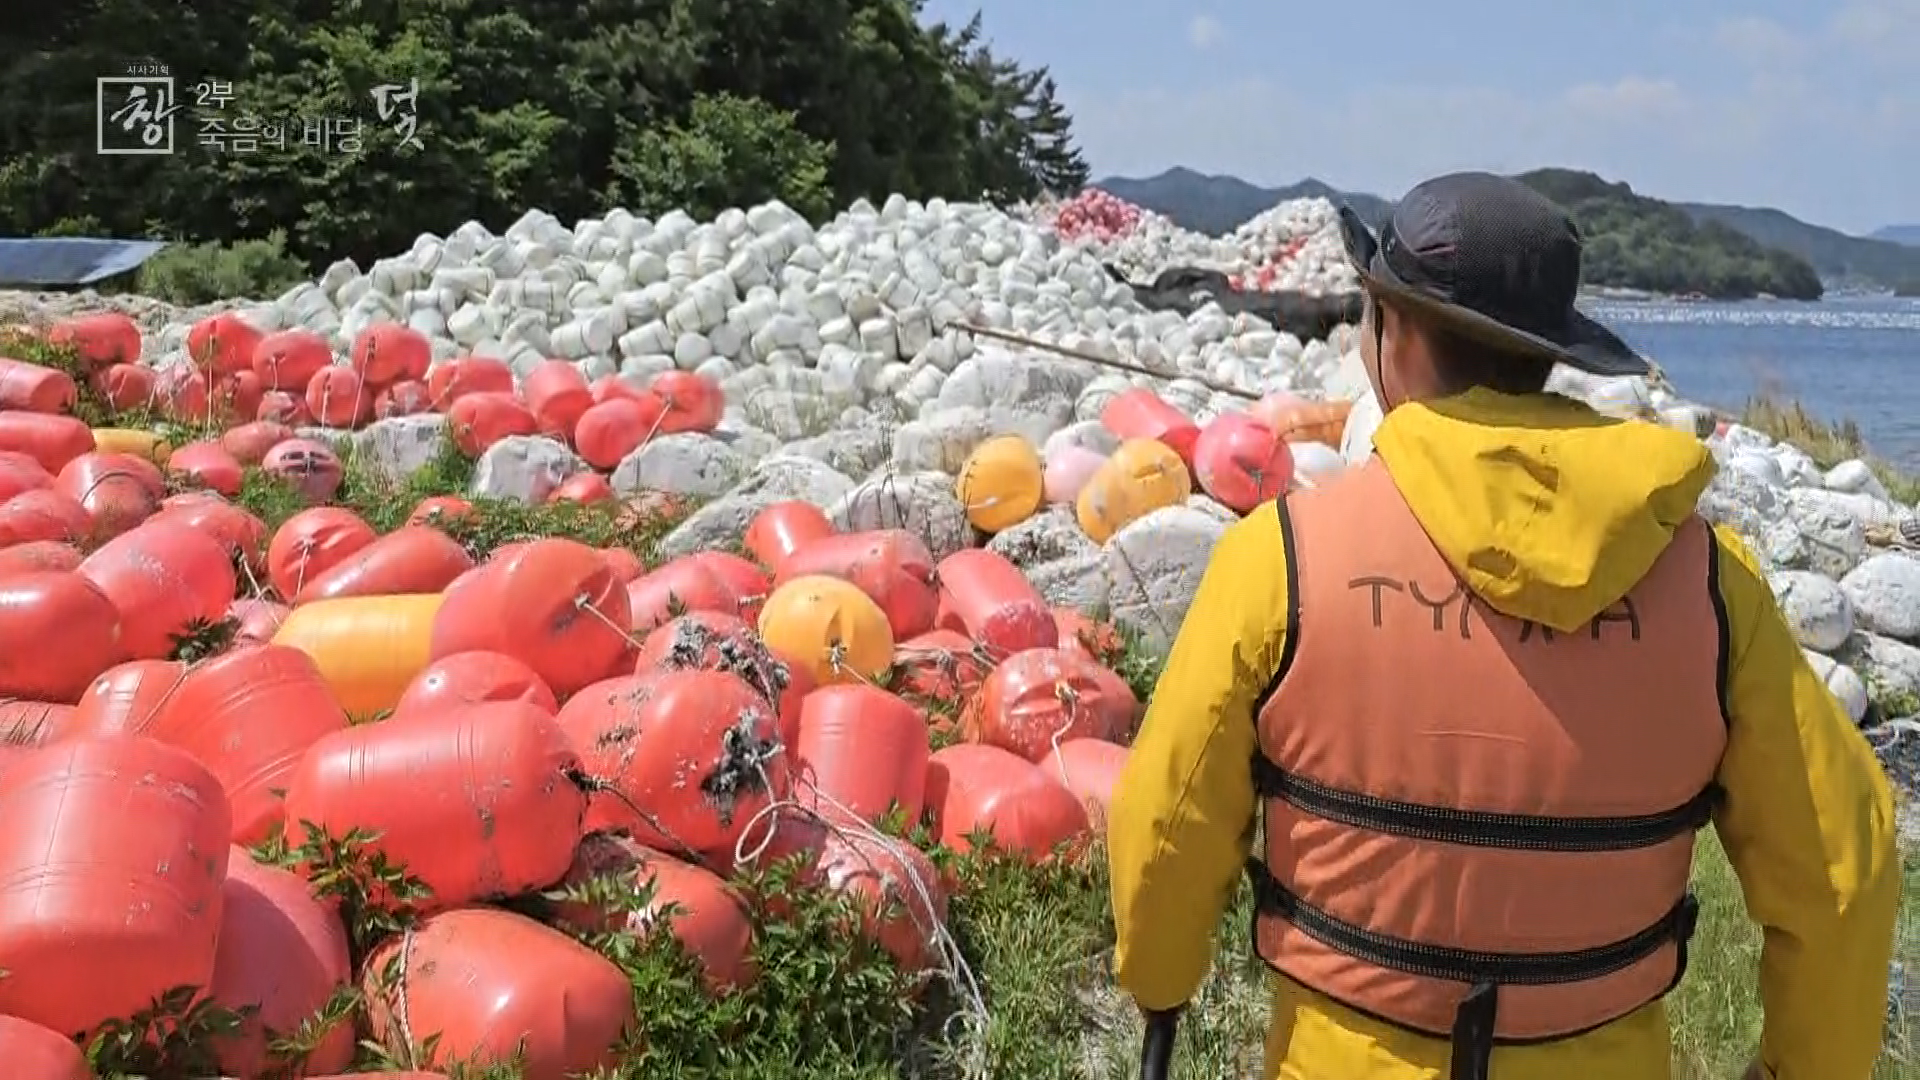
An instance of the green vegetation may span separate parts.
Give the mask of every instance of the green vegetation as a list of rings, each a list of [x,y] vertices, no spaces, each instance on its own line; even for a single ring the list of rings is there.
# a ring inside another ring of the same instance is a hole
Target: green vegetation
[[[263,239],[238,241],[231,244],[212,243],[176,245],[163,249],[136,271],[136,292],[183,305],[197,305],[238,298],[271,299],[310,278],[304,263],[287,252],[285,231],[275,228]]]
[[[1900,502],[1910,505],[1920,500],[1920,478],[1903,472],[1876,455],[1865,442],[1856,422],[1849,419],[1832,424],[1813,416],[1797,401],[1762,395],[1748,401],[1739,415],[1732,418],[1738,423],[1803,449],[1821,468],[1830,468],[1845,461],[1857,459],[1867,462],[1890,495]]]
[[[1065,1080],[1130,1076],[1141,1033],[1137,1014],[1109,976],[1113,935],[1102,851],[1035,867],[983,849],[964,856],[932,844],[923,827],[895,820],[887,830],[913,836],[953,880],[949,926],[985,1012],[971,1011],[966,990],[939,978],[921,991],[856,929],[858,917],[844,897],[800,885],[790,864],[741,874],[736,883],[758,927],[752,951],[762,979],[749,991],[714,1000],[705,992],[695,962],[660,919],[648,930],[581,935],[626,973],[645,1023],[620,1066],[592,1080],[632,1080],[665,1075],[702,1080],[976,1080],[968,1065],[984,1061],[993,1076]],[[1746,916],[1737,881],[1711,832],[1702,838],[1693,876],[1703,909],[1687,979],[1670,1000],[1675,1080],[1716,1080],[1737,1075],[1754,1053],[1762,1020],[1755,980],[1761,937]],[[1242,889],[1223,921],[1214,968],[1184,1020],[1175,1073],[1181,1080],[1256,1074],[1266,1028],[1265,971],[1248,949],[1249,896]],[[235,1028],[240,1015],[177,993],[89,1040],[89,1057],[105,1080],[179,1080],[210,1075],[209,1041]],[[368,849],[368,837],[307,836],[267,841],[256,855],[279,865],[305,864],[317,890],[339,899],[356,958],[405,925],[408,916],[369,899],[418,895],[418,883]],[[624,518],[612,509],[566,505],[531,507],[481,500],[470,517],[442,521],[476,555],[529,536],[564,534],[598,546],[624,545],[652,562],[654,541],[676,518],[670,510],[652,518]],[[373,477],[346,455],[347,481],[339,499],[382,530],[397,526],[424,497],[465,492],[472,464],[451,451],[399,483]],[[1755,401],[1741,421],[1806,447],[1828,464],[1863,454],[1856,428],[1820,424],[1795,406]],[[307,1022],[270,1040],[281,1065],[294,1065],[336,1025],[361,1022],[363,990],[345,987]],[[503,906],[543,918],[557,899],[586,900],[626,913],[646,908],[652,892],[625,882],[595,880],[559,893],[512,897]],[[1920,1080],[1920,1048],[1907,1005],[1895,1001],[1877,1080]],[[266,474],[249,473],[240,503],[275,525],[301,508],[300,498]],[[1909,856],[1895,955],[1913,971],[1920,957],[1920,864]],[[1158,661],[1122,634],[1112,664],[1144,698],[1158,676]],[[361,1045],[357,1069],[397,1068],[422,1048]],[[514,1065],[449,1069],[464,1080],[519,1080]],[[7,350],[59,367],[73,358],[20,339]],[[197,433],[159,426],[149,417],[121,414],[121,425],[156,428],[177,443]]]
[[[1141,1030],[1136,1012],[1107,975],[1112,937],[1102,854],[1035,868],[989,851],[962,856],[935,847],[934,860],[962,886],[953,893],[949,925],[987,1006],[985,1023],[970,1022],[959,997],[938,981],[917,999],[890,959],[858,936],[856,913],[842,897],[798,886],[792,864],[744,874],[735,882],[761,929],[752,950],[762,978],[751,990],[715,1001],[703,991],[696,963],[659,921],[644,935],[628,931],[583,936],[627,974],[647,1020],[646,1040],[635,1039],[626,1061],[592,1080],[634,1080],[666,1074],[691,1080],[960,1080],[983,1055],[992,1075],[1064,1080],[1131,1076]],[[1712,831],[1702,837],[1692,878],[1702,910],[1687,979],[1669,1000],[1674,1080],[1722,1080],[1739,1075],[1757,1049],[1762,1018],[1756,983],[1761,936],[1746,916],[1740,888]],[[1265,970],[1249,948],[1250,896],[1242,889],[1224,920],[1213,971],[1183,1020],[1174,1074],[1180,1080],[1257,1075],[1266,1027]],[[207,1038],[232,1029],[239,1016],[180,996],[97,1037],[89,1054],[107,1080],[177,1080],[206,1075]],[[256,854],[286,866],[304,855],[321,890],[341,900],[357,957],[406,921],[366,901],[372,886],[417,896],[403,868],[385,865],[357,838],[309,837],[297,850],[272,840]],[[1920,1079],[1920,1048],[1910,1008],[1894,1001],[1876,1080]],[[619,911],[643,910],[651,890],[595,880],[562,893],[513,899],[506,905],[532,915],[556,899],[586,899]],[[278,1033],[271,1045],[291,1065],[335,1024],[355,1021],[361,993],[348,989],[296,1032]],[[1908,859],[1895,954],[1910,967],[1920,960],[1920,861]],[[358,1069],[398,1068],[408,1049],[362,1044]],[[514,1066],[500,1065],[454,1072],[468,1080],[518,1080]],[[139,1037],[152,1030],[173,1033],[158,1041]]]
[[[1824,292],[1817,271],[1803,260],[1787,252],[1766,247],[1730,227],[1716,222],[1697,224],[1680,206],[1634,193],[1626,183],[1610,183],[1590,173],[1559,169],[1543,169],[1521,174],[1518,179],[1566,208],[1587,237],[1584,258],[1585,284],[1677,294],[1699,293],[1714,299],[1744,299],[1766,294],[1791,299],[1818,299]]]
[[[1692,203],[1680,205],[1699,223],[1715,222],[1728,226],[1764,245],[1788,251],[1809,262],[1824,279],[1846,283],[1862,282],[1884,286],[1920,279],[1920,248],[1883,238],[1862,238],[1805,222],[1776,209]]]
[[[1903,298],[1920,297],[1920,278],[1908,279],[1894,286],[1894,296]]]
[[[698,218],[776,197],[816,219],[861,197],[1022,198],[1077,189],[1087,177],[1050,75],[994,56],[977,18],[965,27],[921,23],[918,0],[600,0],[589,5],[468,0],[252,0],[230,5],[179,5],[147,0],[83,0],[21,11],[4,30],[0,82],[0,235],[91,234],[233,244],[284,233],[278,247],[235,247],[210,269],[156,269],[151,282],[185,297],[284,288],[284,250],[312,271],[341,256],[370,262],[408,248],[422,231],[442,234],[473,218],[500,232],[533,207],[570,222],[619,205],[654,216],[679,207]],[[172,156],[96,156],[96,77],[123,74],[130,63],[167,64],[181,98]],[[197,145],[200,118],[290,118],[286,145],[245,153]],[[391,120],[380,120],[372,90],[418,80],[418,148],[403,146]],[[302,144],[302,120],[358,119],[364,146],[357,155]],[[232,85],[231,102],[202,107],[193,88],[208,80]],[[174,263],[206,260],[206,253],[181,252]],[[244,270],[251,287],[226,288]]]

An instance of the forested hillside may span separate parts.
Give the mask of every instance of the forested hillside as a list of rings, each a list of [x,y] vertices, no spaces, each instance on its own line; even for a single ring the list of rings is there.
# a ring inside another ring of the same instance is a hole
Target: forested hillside
[[[985,47],[978,19],[960,28],[926,22],[916,0],[242,0],[216,4],[161,0],[76,0],[20,6],[0,27],[0,236],[60,233],[231,242],[285,228],[289,249],[312,265],[347,254],[363,260],[407,248],[420,232],[446,232],[471,217],[499,230],[535,206],[569,221],[617,205],[654,214],[679,206],[696,215],[776,197],[817,218],[860,196],[1019,198],[1078,188],[1088,178],[1049,74],[1001,60]],[[98,156],[95,78],[164,63],[181,97],[173,155]],[[242,153],[197,145],[201,120],[243,115],[287,122],[286,145]],[[402,146],[392,117],[379,119],[373,89],[418,83],[418,148]],[[364,146],[357,155],[301,143],[302,120],[359,118]],[[192,88],[211,79],[232,85],[231,102],[202,107]]]
[[[1727,225],[1716,222],[1696,223],[1681,206],[1636,193],[1626,183],[1611,183],[1587,171],[1548,168],[1522,173],[1516,178],[1566,208],[1586,236],[1583,276],[1587,284],[1624,287],[1670,293],[1699,293],[1717,299],[1740,299],[1765,294],[1794,299],[1819,299],[1824,287],[1814,267],[1789,251],[1768,247]]]

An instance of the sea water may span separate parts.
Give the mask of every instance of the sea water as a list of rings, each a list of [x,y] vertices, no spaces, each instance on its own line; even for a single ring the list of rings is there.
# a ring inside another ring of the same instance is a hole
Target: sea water
[[[1763,394],[1796,399],[1816,416],[1828,421],[1854,419],[1872,450],[1892,463],[1920,473],[1920,300],[1879,297],[1833,299],[1816,302],[1755,301],[1736,303],[1594,300],[1582,306],[1663,367],[1683,397],[1736,412],[1747,399]]]

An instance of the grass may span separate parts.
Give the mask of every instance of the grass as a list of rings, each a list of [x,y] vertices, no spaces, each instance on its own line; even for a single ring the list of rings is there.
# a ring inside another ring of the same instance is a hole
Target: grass
[[[1830,468],[1845,461],[1856,459],[1865,461],[1895,500],[1908,505],[1920,500],[1920,478],[1903,472],[1873,453],[1864,440],[1856,422],[1850,419],[1829,423],[1810,414],[1799,401],[1763,394],[1749,400],[1735,419],[1738,423],[1803,449],[1821,468]]]
[[[952,896],[949,926],[985,1011],[974,1012],[951,984],[938,980],[922,993],[855,929],[856,915],[843,898],[799,885],[790,866],[743,874],[736,882],[755,917],[759,981],[751,990],[715,1001],[704,991],[692,960],[659,922],[651,932],[591,935],[586,942],[617,963],[632,984],[644,1023],[619,1067],[595,1080],[671,1076],[688,1080],[975,1080],[980,1074],[1025,1080],[1137,1076],[1139,1018],[1109,977],[1112,938],[1104,860],[1097,848],[1082,858],[1035,867],[990,853],[962,856],[936,847],[916,836],[960,887]],[[1670,1000],[1675,1080],[1738,1076],[1756,1050],[1761,1021],[1754,978],[1761,938],[1745,915],[1736,880],[1710,831],[1699,846],[1694,877],[1703,912],[1687,980]],[[1222,924],[1213,972],[1184,1020],[1174,1074],[1183,1079],[1258,1076],[1266,1023],[1266,974],[1248,949],[1248,896],[1243,889]],[[183,1080],[212,1074],[205,1054],[211,1039],[236,1024],[238,1016],[179,993],[91,1039],[90,1056],[99,1075],[117,1080]],[[405,896],[412,892],[403,868],[381,864],[364,837],[309,836],[298,845],[270,842],[258,855],[281,864],[299,863],[341,901],[358,957],[405,923],[405,916],[370,903],[369,895]],[[472,515],[447,524],[477,556],[529,535],[567,535],[601,547],[619,544],[647,557],[675,514],[637,520],[599,507],[533,506],[479,501]],[[402,483],[381,480],[349,460],[341,499],[383,530],[401,523],[421,497],[464,490],[473,464],[450,452]],[[1741,421],[1801,446],[1826,465],[1866,455],[1853,426],[1821,426],[1798,407],[1755,401]],[[358,1023],[364,1004],[357,989],[345,988],[299,1030],[277,1034],[275,1045],[289,1067],[333,1024]],[[265,474],[251,473],[240,501],[272,526],[301,508],[297,496]],[[1897,1015],[1875,1080],[1920,1080],[1916,1031]],[[1898,956],[1920,973],[1920,904],[1910,888],[1901,908]],[[1131,639],[1113,665],[1143,697],[1157,676],[1156,664]],[[421,1048],[383,1046],[364,1043],[355,1068],[378,1070],[415,1057]],[[447,1070],[470,1080],[515,1080],[520,1073],[510,1062]],[[540,917],[552,897],[505,899],[503,905]],[[637,908],[648,901],[647,889],[615,882],[614,896]],[[157,417],[98,417],[126,426],[152,426]],[[1920,873],[1916,860],[1905,867],[1910,882]]]

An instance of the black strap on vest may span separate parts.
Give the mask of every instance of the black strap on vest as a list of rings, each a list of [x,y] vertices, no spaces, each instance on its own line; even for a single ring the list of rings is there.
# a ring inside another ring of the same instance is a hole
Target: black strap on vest
[[[1255,916],[1282,918],[1319,943],[1370,965],[1430,979],[1466,984],[1470,990],[1457,1008],[1451,1032],[1421,1032],[1451,1038],[1452,1048],[1451,1080],[1486,1080],[1493,1046],[1506,1042],[1495,1037],[1499,987],[1506,986],[1552,985],[1588,981],[1613,975],[1647,958],[1672,941],[1678,950],[1673,978],[1658,996],[1663,996],[1681,981],[1687,965],[1687,945],[1697,924],[1698,902],[1689,891],[1655,923],[1622,940],[1583,950],[1545,953],[1495,953],[1437,945],[1384,935],[1340,919],[1308,903],[1286,888],[1258,859],[1249,859],[1245,867],[1254,890]],[[1554,1041],[1580,1032],[1566,1032],[1538,1041]]]
[[[1419,840],[1477,847],[1556,852],[1598,852],[1631,850],[1653,846],[1706,827],[1725,793],[1712,783],[1682,805],[1653,814],[1611,817],[1565,817],[1474,811],[1402,802],[1325,786],[1284,768],[1258,752],[1252,762],[1254,790],[1261,798],[1281,800],[1309,815],[1369,831]]]
[[[1485,1080],[1494,1046],[1500,986],[1581,982],[1609,976],[1647,958],[1671,940],[1679,949],[1673,988],[1685,971],[1686,947],[1697,917],[1697,903],[1689,892],[1654,924],[1621,941],[1574,952],[1510,954],[1465,950],[1386,936],[1341,920],[1292,894],[1259,860],[1249,860],[1247,869],[1254,888],[1256,916],[1281,917],[1323,945],[1370,964],[1427,978],[1468,984],[1469,992],[1458,1006],[1451,1032],[1453,1080]],[[1624,851],[1653,846],[1705,827],[1724,792],[1712,784],[1678,807],[1648,815],[1609,817],[1564,817],[1473,811],[1408,803],[1332,788],[1288,771],[1259,753],[1253,761],[1254,788],[1262,798],[1280,800],[1310,815],[1357,828],[1419,840],[1477,847],[1560,852]]]

